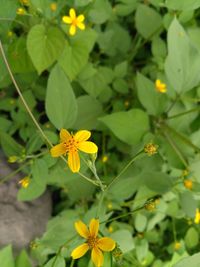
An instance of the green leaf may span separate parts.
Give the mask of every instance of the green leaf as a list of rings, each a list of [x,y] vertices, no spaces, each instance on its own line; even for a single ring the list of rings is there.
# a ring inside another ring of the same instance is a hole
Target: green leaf
[[[28,52],[31,58],[33,63],[39,74],[53,64],[58,58],[64,48],[65,44],[65,39],[63,34],[58,28],[53,26],[47,27],[46,27],[42,24],[41,24],[33,26],[28,34],[27,43]]]
[[[137,6],[138,0],[120,0],[118,1],[119,3],[115,5],[114,10],[115,13],[119,16],[126,16],[130,14],[135,10]]]
[[[0,250],[0,262],[2,267],[15,267],[14,258],[13,259],[12,249],[10,245]]]
[[[20,157],[22,155],[24,148],[14,140],[11,136],[4,132],[0,132],[0,140],[2,148],[7,157],[13,156],[15,155]]]
[[[150,80],[141,74],[139,72],[137,75],[137,89],[138,97],[143,106],[147,109],[148,113],[152,115],[159,115],[163,113],[166,108],[167,104],[167,96],[164,94],[160,93],[156,91],[154,83]]]
[[[147,114],[143,111],[139,109],[133,109],[126,112],[118,112],[108,115],[105,116],[99,119],[101,121],[121,140],[128,144],[133,145],[139,143],[143,135],[148,131],[149,127],[149,120]]]
[[[18,255],[16,259],[16,263],[15,267],[23,267],[21,266],[26,267],[32,267],[32,263],[31,265],[27,252],[24,250],[23,249],[19,255]]]
[[[197,201],[195,200],[193,195],[192,192],[186,191],[187,192],[183,192],[180,196],[180,203],[181,207],[187,216],[191,217],[192,218],[196,217],[195,216],[195,212],[197,207]]]
[[[144,232],[145,229],[147,224],[147,220],[146,216],[142,215],[144,214],[138,213],[137,212],[135,219],[135,227],[138,232]]]
[[[165,6],[166,5],[169,9],[180,10],[192,10],[196,9],[200,7],[200,1],[198,0],[180,0],[182,1],[178,0],[166,0]]]
[[[119,244],[120,248],[124,254],[125,253],[130,251],[135,248],[134,244],[134,241],[132,235],[130,231],[124,229],[120,229],[120,230],[115,231],[117,232],[112,233],[110,237],[114,240]]]
[[[36,159],[33,163],[31,170],[33,178],[37,183],[38,184],[42,185],[40,186],[46,185],[47,178],[48,174],[48,170],[47,165],[45,161],[46,160],[40,159]]]
[[[58,255],[54,257],[45,264],[44,267],[53,267],[51,266],[56,267],[65,267],[66,265],[65,266],[65,262],[64,258],[59,255]]]
[[[112,8],[108,0],[96,0],[94,3],[93,7],[90,9],[89,16],[90,21],[94,23],[95,24],[101,24],[105,22],[109,19],[112,14]]]
[[[92,97],[87,95],[86,95],[78,97],[77,99],[78,111],[77,118],[73,126],[74,129],[86,129],[91,130],[95,129],[98,123],[97,119],[102,115],[103,111],[101,103]]]
[[[88,60],[89,54],[89,53],[92,49],[97,37],[97,35],[95,31],[91,29],[89,29],[86,31],[78,33],[75,37],[70,40],[70,43],[66,42],[65,48],[59,60],[59,64],[60,64],[70,80],[74,80],[78,74],[86,64]]]
[[[198,50],[194,47],[186,33],[175,17],[169,28],[168,33],[168,56],[165,63],[165,71],[168,79],[173,89],[178,93],[184,92],[189,90],[195,87],[199,83],[200,79],[199,73],[200,65],[200,54]]]
[[[16,16],[17,5],[17,1],[15,0],[8,0],[10,1],[5,0],[1,0],[0,17],[2,19],[0,25],[0,35],[2,34],[6,34],[7,30],[8,32],[10,28],[10,26],[12,22]],[[2,20],[4,19],[9,19],[7,20]]]
[[[157,33],[160,28],[162,27],[162,18],[159,13],[157,13],[154,9],[147,6],[147,5],[140,4],[137,8],[135,17],[136,23],[136,28],[139,33],[146,39],[150,38],[151,37],[156,33]]]
[[[193,248],[198,245],[199,241],[199,234],[197,230],[193,227],[190,227],[187,231],[185,237],[185,241],[186,245],[189,249]]]
[[[77,115],[77,104],[73,90],[67,77],[61,68],[57,65],[56,65],[51,72],[48,81],[45,106],[47,115],[49,119],[52,123],[57,129],[66,128],[70,128],[73,124],[76,119]]]
[[[172,266],[175,267],[189,267],[187,266],[195,267],[199,267],[200,263],[200,253],[197,253],[193,255],[180,260],[179,262]]]

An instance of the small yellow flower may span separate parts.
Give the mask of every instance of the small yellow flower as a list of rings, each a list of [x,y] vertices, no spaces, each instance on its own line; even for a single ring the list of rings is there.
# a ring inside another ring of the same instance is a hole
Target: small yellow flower
[[[57,3],[54,2],[50,4],[50,8],[52,12],[55,12],[57,9]]]
[[[39,246],[38,245],[36,242],[32,241],[31,240],[30,247],[30,248],[34,250],[35,249]]]
[[[13,32],[12,31],[8,31],[7,34],[8,37],[11,38],[13,37]]]
[[[26,12],[24,8],[18,8],[16,12],[18,15],[24,15]]]
[[[104,155],[102,158],[102,162],[105,163],[108,161],[108,156]]]
[[[177,241],[174,243],[174,250],[179,250],[181,247],[181,243]]]
[[[149,211],[154,211],[156,208],[157,203],[157,199],[150,199],[149,201],[148,199],[144,206],[145,209]]]
[[[27,188],[29,186],[30,182],[30,178],[27,176],[25,177],[18,182],[23,188]]]
[[[197,225],[198,224],[200,223],[200,213],[198,208],[197,207],[194,221]]]
[[[75,10],[72,7],[69,12],[69,16],[64,16],[62,17],[62,21],[67,24],[71,24],[69,32],[71,36],[75,35],[76,31],[77,26],[79,29],[84,30],[85,28],[85,24],[83,23],[85,19],[84,15],[82,14],[77,17],[76,14]]]
[[[110,201],[107,205],[108,210],[109,209],[112,209],[113,207],[112,203]]]
[[[30,4],[29,0],[20,0],[20,3],[25,6],[29,6]]]
[[[155,87],[158,92],[162,93],[166,93],[167,91],[166,84],[161,82],[161,80],[157,79],[155,82]]]
[[[80,160],[78,152],[78,150],[85,152],[90,154],[97,153],[98,149],[98,147],[93,142],[87,141],[90,138],[91,134],[89,131],[83,130],[78,131],[75,135],[71,134],[66,130],[61,128],[60,134],[60,138],[61,142],[57,145],[52,148],[51,148],[50,152],[52,157],[59,157],[59,156],[68,154],[68,164],[70,169],[75,173],[75,172],[79,172],[80,168]]]
[[[18,157],[16,156],[11,156],[8,158],[8,162],[11,163],[15,163],[18,159]]]
[[[193,181],[188,179],[185,179],[184,182],[185,189],[186,188],[190,190],[193,188]]]
[[[113,227],[111,225],[108,227],[108,230],[111,234],[114,230]]]
[[[130,103],[127,99],[124,103],[125,108],[126,107],[129,107],[130,105]]]
[[[148,153],[148,156],[151,156],[157,153],[158,145],[151,143],[149,143],[144,146],[144,151],[147,155]]]
[[[76,248],[72,251],[71,255],[73,259],[77,259],[85,255],[86,252],[90,249],[91,249],[91,257],[93,262],[96,267],[100,267],[103,265],[103,261],[104,259],[102,251],[110,252],[114,249],[116,245],[115,241],[110,238],[106,237],[100,238],[98,237],[99,225],[99,220],[97,219],[93,219],[90,221],[89,230],[86,225],[81,221],[80,220],[75,223],[75,226],[76,230],[80,236],[86,239],[86,242]]]

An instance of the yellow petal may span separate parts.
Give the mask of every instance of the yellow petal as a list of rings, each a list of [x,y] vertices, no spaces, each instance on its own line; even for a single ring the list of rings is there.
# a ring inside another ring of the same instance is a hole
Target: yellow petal
[[[80,168],[80,159],[78,153],[79,152],[69,152],[68,157],[68,163],[69,167],[71,170],[71,171],[75,173],[75,172],[79,172]]]
[[[93,263],[94,263],[96,267],[101,267],[103,264],[103,260],[104,260],[102,252],[97,248],[93,248],[92,251],[91,255]]]
[[[79,220],[80,221],[75,222],[75,226],[76,230],[79,234],[80,236],[85,238],[86,239],[87,239],[89,235],[89,231],[87,227],[83,222]]]
[[[81,130],[77,132],[74,136],[75,140],[81,142],[85,141],[89,139],[91,135],[91,132],[86,130]]]
[[[90,222],[89,228],[90,234],[92,237],[96,237],[98,233],[99,229],[99,220],[97,219],[92,219]]]
[[[64,145],[62,144],[64,143],[61,143],[51,148],[50,152],[52,157],[58,157],[64,154],[66,154],[66,149]]]
[[[72,7],[69,12],[69,14],[72,20],[76,18],[76,13],[74,9]]]
[[[78,144],[78,149],[86,153],[97,153],[98,149],[98,147],[93,142],[87,141],[85,141]]]
[[[87,243],[85,243],[81,245],[76,248],[72,251],[71,256],[73,259],[77,259],[81,257],[88,251],[89,247]]]
[[[82,22],[85,20],[84,14],[83,16],[82,14],[77,17],[77,21],[81,23]]]
[[[101,250],[106,251],[112,251],[115,247],[115,241],[110,238],[106,237],[102,237],[104,238],[100,238],[98,241],[98,246]]]
[[[65,129],[61,129],[60,132],[60,136],[61,142],[64,142],[65,141],[66,143],[71,136],[69,132]]]
[[[85,24],[81,22],[77,22],[77,27],[82,30],[85,30]]]
[[[71,25],[70,28],[69,32],[71,36],[72,34],[72,36],[75,35],[76,31],[76,26],[75,25]]]
[[[63,16],[62,19],[63,22],[67,24],[71,24],[72,23],[72,19],[68,16]]]

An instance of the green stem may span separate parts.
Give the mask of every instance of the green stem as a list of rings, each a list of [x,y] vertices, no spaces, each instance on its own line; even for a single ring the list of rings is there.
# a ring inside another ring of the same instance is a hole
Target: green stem
[[[99,186],[99,183],[98,183],[91,179],[86,176],[80,172],[78,172],[79,175],[89,182],[95,185],[95,186]]]
[[[70,267],[73,267],[74,266],[75,260],[73,258],[70,265]]]
[[[142,149],[141,151],[136,154],[130,161],[122,170],[118,175],[114,178],[113,179],[108,186],[106,190],[108,190],[114,182],[118,179],[119,179],[120,176],[129,168],[132,163],[138,159],[143,157],[145,155]]]
[[[26,162],[26,163],[20,166],[19,168],[12,172],[2,178],[0,178],[0,184],[4,183],[6,181],[22,170],[25,166],[29,165],[29,162]]]
[[[145,207],[143,206],[139,208],[138,208],[133,211],[126,213],[122,215],[117,216],[108,220],[107,220],[100,222],[100,224],[107,223],[114,221],[121,218],[126,217],[129,215],[133,214],[138,211],[143,209]]]
[[[186,115],[190,113],[195,112],[200,110],[200,107],[196,108],[180,113],[172,116],[169,116],[166,120],[174,119],[175,118]]]
[[[13,75],[8,62],[6,57],[5,54],[2,43],[0,40],[0,50],[5,64],[11,79],[24,105],[33,122],[39,131],[42,136],[51,147],[53,146],[52,144],[41,128],[40,126],[33,115],[26,101],[23,96],[19,87]]]

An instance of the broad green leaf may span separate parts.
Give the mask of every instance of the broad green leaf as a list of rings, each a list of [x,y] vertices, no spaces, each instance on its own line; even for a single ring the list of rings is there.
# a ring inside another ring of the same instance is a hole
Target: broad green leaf
[[[14,258],[12,253],[12,249],[10,245],[0,250],[0,262],[2,267],[15,267]]]
[[[138,232],[144,232],[145,229],[147,224],[147,220],[146,216],[142,215],[144,214],[138,213],[137,212],[135,219],[135,227]]]
[[[200,54],[198,50],[194,47],[186,33],[176,18],[175,17],[169,28],[168,33],[168,55],[165,64],[165,71],[168,79],[172,87],[172,89],[179,93],[187,91],[195,87],[199,83],[200,79],[199,73],[200,63]]]
[[[193,227],[190,227],[187,231],[185,237],[185,241],[186,245],[189,249],[193,248],[198,245],[199,241],[199,234],[197,230]]]
[[[165,58],[167,54],[167,49],[166,44],[164,40],[157,36],[155,36],[152,41],[152,45],[151,50],[152,48],[152,54],[156,57],[158,57]]]
[[[40,73],[52,65],[58,58],[64,48],[65,44],[65,39],[63,33],[57,27],[53,26],[46,27],[42,24],[38,24],[31,28],[30,32],[29,32],[27,40],[27,44],[28,52],[36,69],[39,75]]]
[[[193,195],[192,192],[186,191],[187,192],[183,192],[180,196],[180,203],[181,207],[186,214],[188,216],[192,218],[194,218],[196,209],[197,207],[197,201],[195,200]]]
[[[137,89],[138,97],[142,105],[147,109],[148,113],[149,114],[154,115],[158,115],[162,114],[165,110],[167,106],[167,98],[166,94],[164,94],[157,92],[155,86],[153,82],[141,74],[139,72],[137,75]]]
[[[182,1],[178,0],[166,0],[165,6],[166,5],[169,9],[180,10],[191,10],[196,9],[200,7],[200,1],[198,0],[180,0]]]
[[[114,69],[114,73],[115,77],[120,78],[124,78],[124,76],[126,76],[128,68],[128,62],[126,61],[124,61],[116,65]]]
[[[64,267],[66,266],[64,258],[59,255],[54,257],[45,264],[44,267],[53,267],[51,266],[56,267]]]
[[[21,156],[24,150],[23,146],[22,146],[15,141],[11,136],[4,132],[0,132],[0,138],[1,146],[3,150],[7,157],[14,156]]]
[[[101,103],[92,97],[87,95],[86,95],[78,97],[77,99],[78,111],[77,118],[73,126],[74,129],[86,129],[91,130],[95,129],[98,123],[97,119],[102,115],[103,111]]]
[[[32,263],[31,265],[27,252],[24,250],[22,250],[20,254],[17,256],[16,261],[15,267],[23,267],[21,266],[26,267],[32,267]]]
[[[11,43],[11,44],[8,48],[8,60],[13,73],[24,73],[36,71],[29,56],[26,45],[26,38],[22,37],[20,37]]]
[[[130,14],[135,10],[137,6],[138,0],[122,0],[118,1],[119,3],[115,5],[114,10],[115,13],[120,16],[126,16]]]
[[[151,172],[146,172],[146,171],[141,174],[141,179],[143,179],[144,184],[151,190],[157,193],[161,193],[160,194],[164,193],[168,191],[172,188],[173,185],[172,180],[170,176],[164,173],[160,172],[153,171]]]
[[[141,262],[147,257],[149,244],[148,243],[146,239],[144,237],[141,241],[140,239],[139,241],[136,245],[136,254],[139,261]]]
[[[0,35],[6,34],[7,30],[8,32],[10,28],[10,26],[12,22],[16,16],[16,12],[18,5],[16,0],[1,0],[0,16],[1,20],[0,27]]]
[[[84,6],[89,5],[87,4],[92,3],[93,0],[75,0],[75,6],[82,6],[80,7]]]
[[[171,267],[189,267],[187,266],[195,267],[199,267],[200,263],[200,253],[197,253],[191,256],[187,257],[184,257],[186,258],[180,260],[180,261]]]
[[[126,112],[118,112],[110,114],[100,118],[99,120],[103,122],[118,138],[128,144],[133,145],[139,143],[144,134],[148,131],[149,127],[149,120],[147,114],[143,111],[139,109],[133,109]]]
[[[135,17],[136,23],[136,28],[139,33],[146,39],[150,38],[151,37],[161,29],[162,25],[162,18],[159,13],[157,13],[154,9],[147,6],[148,5],[140,4],[137,8]]]
[[[0,131],[8,131],[8,130],[12,124],[12,121],[9,120],[3,117],[0,117]]]
[[[35,183],[42,185],[40,186],[46,185],[47,178],[48,174],[48,170],[47,165],[44,159],[36,159],[33,163],[31,170],[32,171],[32,175],[33,179],[37,182]]]
[[[46,95],[46,103],[45,101],[46,112],[49,119],[52,123],[57,129],[66,128],[70,128],[73,124],[76,119],[77,115],[77,104],[73,90],[69,81],[63,70],[57,65],[56,65],[51,72],[48,81],[48,83]]]
[[[95,24],[101,24],[105,22],[109,19],[112,14],[112,8],[108,0],[96,0],[93,5],[89,12],[89,17],[90,21],[94,23]]]
[[[110,237],[114,240],[119,244],[120,248],[124,254],[125,253],[131,251],[135,247],[133,238],[131,232],[125,229],[122,229],[118,230],[110,235]]]
[[[97,37],[96,32],[91,29],[86,30],[88,31],[81,32],[71,39],[70,38],[70,42],[66,42],[65,48],[59,60],[59,64],[60,64],[70,80],[74,80],[78,74],[86,64],[88,60],[89,54],[89,53],[92,49]]]

